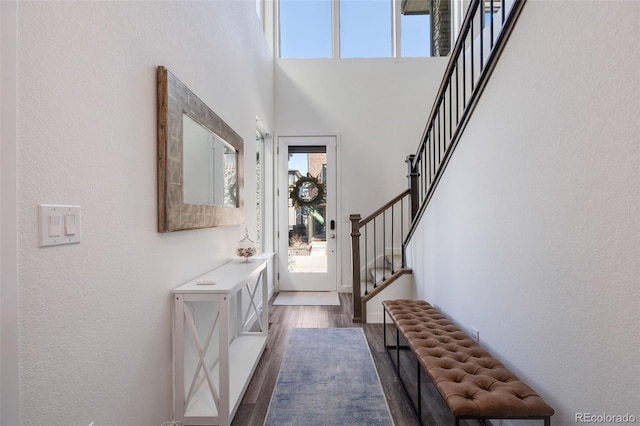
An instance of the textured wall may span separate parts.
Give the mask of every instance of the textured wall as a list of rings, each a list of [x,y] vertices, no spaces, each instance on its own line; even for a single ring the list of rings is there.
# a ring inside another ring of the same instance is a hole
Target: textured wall
[[[529,2],[523,13],[449,165],[411,245],[410,264],[414,269],[420,296],[436,304],[463,327],[480,329],[480,341],[537,389],[556,410],[554,425],[575,424],[575,413],[620,414],[630,413],[639,419],[640,336],[638,332],[640,289],[640,89],[640,5],[635,2],[613,2],[602,8],[602,2]]]
[[[273,121],[273,61],[257,19],[254,2],[216,1],[212,2],[23,2],[19,4],[18,172],[21,416],[24,425],[58,424],[63,425],[158,425],[169,419],[172,407],[171,362],[171,289],[233,257],[234,244],[243,237],[244,226],[158,234],[156,228],[156,66],[165,65],[244,138],[246,144],[245,215],[250,231],[255,230],[255,115],[259,115],[268,127]],[[79,204],[82,208],[82,242],[76,245],[37,248],[37,203]]]

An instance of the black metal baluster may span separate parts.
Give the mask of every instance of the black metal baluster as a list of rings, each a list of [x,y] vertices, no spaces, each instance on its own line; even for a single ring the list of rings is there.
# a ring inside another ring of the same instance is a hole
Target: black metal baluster
[[[471,67],[470,71],[471,81],[471,91],[473,94],[474,86],[474,51],[473,32],[474,28],[473,27],[473,19],[471,19],[470,22],[470,57]]]
[[[446,152],[447,140],[447,131],[446,118],[447,120],[446,112],[447,108],[446,95],[446,89],[443,93],[442,110],[443,132],[443,151]]]
[[[425,167],[420,170],[423,174],[420,179],[424,182],[425,194],[428,189],[428,163],[424,160],[428,158],[429,143],[430,143],[429,137],[429,133],[427,131],[424,148],[420,155],[420,160],[422,165]],[[422,199],[422,193],[421,196]]]
[[[455,71],[456,91],[456,127],[459,122],[459,94],[459,73],[458,69],[459,61],[456,61]]]
[[[386,247],[387,249],[386,242],[386,211],[387,210],[383,211],[383,218],[382,216],[383,224],[383,235],[382,252],[383,274],[382,273],[383,280],[386,279]]]
[[[436,115],[436,120],[438,120],[434,122],[434,170],[437,170],[439,154],[439,133],[437,130],[438,123],[439,119],[439,115]]]
[[[404,245],[404,236],[405,238],[404,231],[405,216],[404,209],[404,200],[408,198],[407,197],[403,197],[400,201],[400,239],[402,258],[402,268],[406,267],[406,263]]]
[[[422,202],[423,199],[428,189],[428,185],[426,179],[426,175],[427,165],[423,159],[424,153],[427,152],[429,140],[427,136],[427,149],[423,149],[419,159],[420,163],[420,171],[422,175],[420,179],[422,188],[422,190],[420,193],[420,201]]]
[[[441,101],[439,106],[438,104],[438,168],[440,168],[440,164],[442,161],[442,125],[441,121],[442,117],[442,103]]]
[[[431,154],[432,156],[431,161],[432,173],[430,177],[430,188],[433,183],[433,178],[434,180],[436,170],[435,149],[436,140],[435,133],[435,124],[432,128],[432,135],[433,139],[432,144],[432,150]]]
[[[429,162],[429,146],[431,142],[430,133],[427,136],[428,145],[427,145],[425,150],[423,152],[422,156],[423,156],[422,160],[425,165],[424,175],[425,185],[426,191],[425,189],[425,194],[427,193],[429,185],[430,185],[430,172],[431,168]]]
[[[462,70],[463,76],[463,80],[462,78],[463,84],[463,112],[466,107],[466,54],[465,50],[466,50],[465,42],[463,40],[462,46],[462,50],[461,55],[462,53],[463,66]]]
[[[452,91],[453,93],[451,82],[451,75],[448,80],[449,100],[449,132],[450,142],[453,138],[453,129],[452,124],[453,120],[452,107],[453,102],[452,101]]]
[[[483,49],[484,51],[483,42],[484,26],[485,26],[484,22],[484,18],[485,12],[484,4],[483,3],[479,13],[480,21],[480,32],[479,36],[480,42],[480,50],[479,54],[480,58],[479,57],[480,62],[479,73],[484,68],[483,59],[484,61],[483,54]]]
[[[438,107],[437,116],[437,129],[438,127],[437,136],[438,141],[437,160],[437,165],[439,169],[439,167],[441,159],[441,128],[440,119],[441,121],[440,109],[441,103]]]
[[[440,142],[439,143],[439,156],[438,169],[442,163],[443,157],[445,140],[446,132],[446,128],[444,122],[443,103],[441,102],[438,113],[439,118],[438,119],[438,126]],[[445,132],[443,135],[443,131]],[[443,96],[444,98],[444,93]]]
[[[491,38],[490,45],[493,50],[494,42],[494,0],[490,0],[490,30]]]
[[[374,254],[373,252],[373,288],[375,289],[377,285],[376,263],[377,261],[377,233],[376,226],[377,216],[373,221],[373,230],[374,234],[373,247]]]
[[[369,225],[368,222],[365,226],[364,239],[364,249],[365,259],[364,263],[365,275],[365,290],[364,294],[367,295],[368,293],[368,287],[369,277],[367,276],[368,272],[368,235]]]
[[[392,249],[391,258],[392,259],[391,266],[391,273],[394,274],[395,272],[395,262],[393,262],[393,258],[395,243],[394,239],[395,217],[395,202],[391,207],[391,251]]]

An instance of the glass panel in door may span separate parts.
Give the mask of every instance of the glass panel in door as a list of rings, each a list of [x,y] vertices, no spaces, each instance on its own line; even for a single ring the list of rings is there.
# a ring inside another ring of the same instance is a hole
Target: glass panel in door
[[[326,169],[327,163],[326,147],[288,147],[288,180],[289,184],[288,231],[288,247],[287,258],[288,271],[293,273],[302,272],[327,272],[326,203]]]
[[[280,251],[279,255],[280,291],[313,291],[336,290],[336,276],[335,165],[335,137],[288,137],[280,139],[280,172],[282,177],[280,187]]]

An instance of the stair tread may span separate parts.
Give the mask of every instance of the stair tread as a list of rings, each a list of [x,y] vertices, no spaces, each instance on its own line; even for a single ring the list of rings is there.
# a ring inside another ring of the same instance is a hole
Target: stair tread
[[[370,276],[375,280],[373,281],[380,282],[384,280],[384,279],[390,276],[397,271],[397,269],[393,269],[390,267],[378,267],[374,268],[370,268],[369,272]]]
[[[374,287],[374,282],[370,279],[364,279],[366,278],[361,279],[361,294],[364,295],[365,291],[369,292],[384,283],[385,279],[386,279],[393,275],[390,268],[370,268],[378,270],[382,275],[382,271],[386,271],[386,276],[382,279],[376,282]],[[402,272],[406,273],[410,273],[413,271],[409,268],[401,268],[395,268],[394,273]],[[372,274],[369,278],[373,278]]]
[[[385,259],[388,264],[392,265],[397,268],[401,267],[402,265],[402,255],[400,254],[389,254],[385,256]]]

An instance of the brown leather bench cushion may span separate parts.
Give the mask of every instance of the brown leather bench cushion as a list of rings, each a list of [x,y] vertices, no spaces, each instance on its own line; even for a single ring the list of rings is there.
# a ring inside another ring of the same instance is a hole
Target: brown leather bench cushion
[[[401,299],[384,301],[383,306],[407,341],[409,346],[455,416],[483,417],[488,418],[531,417],[550,417],[555,412],[541,397],[488,353],[437,310],[425,301]]]

